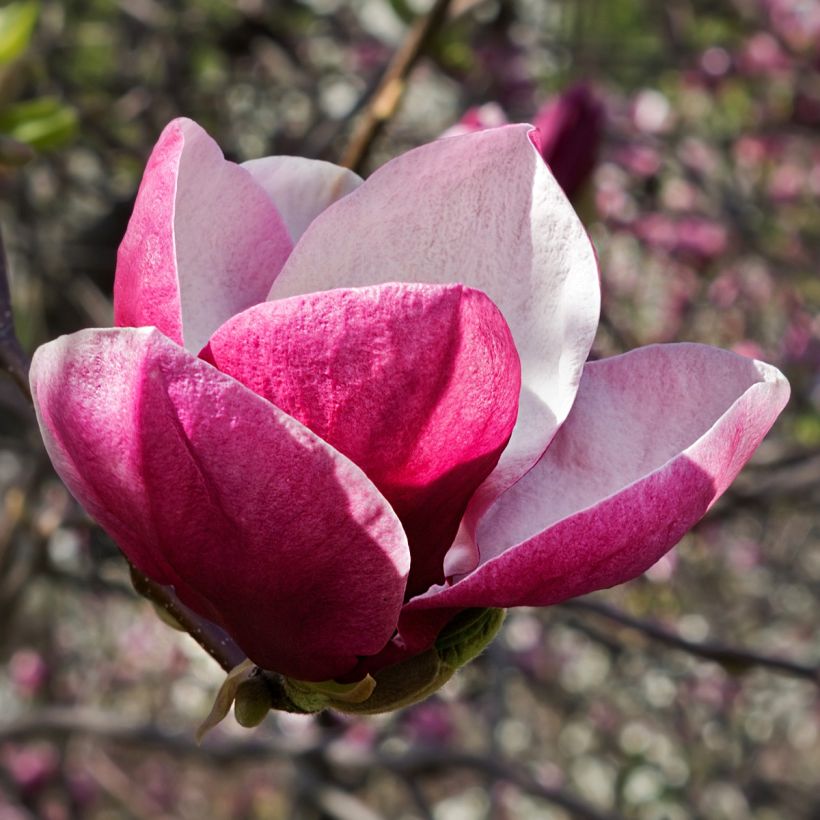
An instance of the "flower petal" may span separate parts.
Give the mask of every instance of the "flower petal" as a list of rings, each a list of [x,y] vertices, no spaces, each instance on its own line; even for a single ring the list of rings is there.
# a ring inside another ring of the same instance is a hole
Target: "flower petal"
[[[285,222],[294,243],[299,239],[313,220],[331,204],[356,189],[363,181],[359,176],[350,170],[326,161],[289,156],[274,156],[247,161],[241,165],[267,193]]]
[[[627,581],[649,568],[699,520],[739,472],[776,419],[789,397],[788,383],[774,367],[702,344],[652,345],[623,355],[587,364],[572,413],[536,467],[496,503],[478,529],[482,566],[448,588],[439,588],[407,604],[403,629],[413,633],[413,611],[430,607],[546,605]]]
[[[230,316],[263,300],[293,247],[286,226],[268,195],[245,169],[225,160],[217,144],[193,121],[179,118],[166,126],[148,162],[125,237],[119,250],[114,292],[115,321],[118,326],[156,326],[171,339],[193,351],[201,349],[213,331]]]
[[[518,421],[511,441],[498,466],[471,505],[479,511],[535,463],[569,411],[596,328],[600,298],[597,265],[592,246],[578,218],[530,140],[530,126],[510,126],[443,139],[404,154],[376,171],[361,187],[320,214],[308,228],[271,289],[270,300],[302,293],[395,281],[440,283],[459,282],[484,291],[501,311],[509,325],[521,360],[523,384]],[[476,555],[467,556],[466,563],[475,563]]]
[[[483,293],[457,285],[399,284],[315,293],[257,305],[221,326],[201,356],[290,414],[362,468],[396,510],[408,535],[412,557],[408,594],[415,594],[443,581],[443,555],[452,543],[468,500],[496,464],[515,424],[520,384],[520,367],[510,332],[500,312]]]
[[[160,583],[175,585],[182,601],[225,628],[255,663],[300,679],[319,680],[341,675],[355,664],[358,655],[375,654],[391,637],[403,596],[410,555],[401,525],[385,500],[357,467],[290,417],[227,376],[183,350],[154,329],[84,331],[40,347],[32,366],[32,383],[43,435],[54,465],[70,489],[139,569]]]

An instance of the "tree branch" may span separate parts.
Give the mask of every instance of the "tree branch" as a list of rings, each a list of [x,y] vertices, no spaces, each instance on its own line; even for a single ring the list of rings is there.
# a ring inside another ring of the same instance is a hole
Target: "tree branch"
[[[308,744],[277,736],[264,739],[253,737],[237,741],[224,739],[219,742],[201,746],[193,742],[186,734],[170,732],[153,724],[142,724],[97,710],[68,707],[51,707],[0,726],[0,743],[39,737],[56,738],[85,735],[120,743],[159,749],[221,765],[231,765],[250,760],[286,759],[295,764],[321,759],[323,765],[329,762],[326,753],[329,738],[326,734]],[[580,820],[619,820],[619,815],[600,811],[564,790],[542,784],[527,771],[526,766],[494,756],[476,754],[429,746],[416,748],[401,754],[390,754],[376,750],[356,755],[344,761],[345,769],[366,772],[379,768],[408,780],[425,775],[440,776],[445,770],[464,769],[482,773],[494,781],[510,783],[529,795],[561,807]]]
[[[452,0],[435,0],[429,12],[413,24],[404,41],[389,63],[364,112],[355,127],[340,163],[354,171],[360,170],[373,142],[387,122],[394,116],[406,88],[407,78],[433,36],[445,19]]]
[[[688,640],[658,624],[631,616],[607,604],[595,601],[577,599],[563,602],[560,607],[582,612],[588,612],[619,624],[627,628],[640,633],[650,639],[692,655],[719,663],[731,671],[745,672],[757,666],[803,679],[820,686],[820,667],[803,664],[787,659],[712,641],[697,642]]]
[[[0,366],[7,371],[25,396],[31,401],[31,395],[28,376],[30,362],[16,335],[11,304],[11,298],[8,277],[6,256],[1,231],[0,232]]]

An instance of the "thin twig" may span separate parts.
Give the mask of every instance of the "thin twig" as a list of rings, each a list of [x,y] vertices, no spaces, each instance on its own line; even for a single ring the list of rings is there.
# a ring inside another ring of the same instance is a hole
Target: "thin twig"
[[[787,659],[712,641],[697,642],[688,640],[658,624],[631,616],[607,604],[595,601],[577,600],[565,601],[561,606],[577,611],[588,612],[610,620],[642,634],[650,639],[695,656],[716,662],[735,672],[745,672],[757,667],[761,667],[810,681],[820,687],[820,667],[804,664]]]
[[[432,36],[438,29],[446,16],[452,0],[436,0],[429,12],[415,22],[385,70],[384,74],[353,132],[340,164],[354,171],[360,170],[374,141],[384,126],[394,115],[406,89],[407,78],[428,44]]]
[[[16,335],[11,304],[11,297],[8,279],[6,256],[1,231],[0,232],[0,366],[8,372],[19,388],[30,401],[31,395],[28,376],[30,362]]]
[[[223,740],[218,743],[197,744],[189,732],[169,730],[152,723],[145,723],[93,708],[80,706],[60,707],[50,706],[0,724],[0,743],[30,740],[34,738],[60,739],[75,736],[87,736],[114,743],[162,750],[181,756],[223,764],[239,764],[249,760],[293,759],[314,750],[314,746],[278,737],[265,740],[249,737],[237,741]]]
[[[370,763],[374,766],[381,766],[391,771],[409,776],[432,774],[440,775],[446,769],[467,769],[482,773],[494,781],[511,783],[525,793],[564,808],[575,818],[582,820],[617,820],[620,816],[614,813],[600,811],[564,790],[541,783],[528,772],[526,766],[511,763],[496,755],[483,755],[436,748],[415,749],[400,756],[379,756]]]

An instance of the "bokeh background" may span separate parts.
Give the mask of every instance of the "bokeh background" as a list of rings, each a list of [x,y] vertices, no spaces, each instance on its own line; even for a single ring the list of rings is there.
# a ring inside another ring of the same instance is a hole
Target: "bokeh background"
[[[364,173],[404,150],[437,137],[472,107],[495,102],[511,119],[531,121],[580,82],[585,106],[567,105],[558,136],[582,177],[571,193],[601,257],[604,314],[593,355],[609,355],[641,344],[677,340],[716,343],[783,368],[794,386],[791,405],[733,489],[675,551],[639,580],[570,604],[510,614],[501,637],[437,696],[401,713],[367,720],[273,714],[252,733],[226,721],[199,746],[193,736],[224,675],[191,639],[166,627],[130,588],[124,560],[71,499],[48,465],[30,409],[10,378],[0,384],[0,820],[150,818],[513,820],[583,818],[811,820],[820,816],[820,524],[820,0],[455,0],[414,68],[401,104],[366,154]],[[281,152],[340,160],[390,58],[431,3],[420,0],[41,0],[0,6],[0,206],[18,335],[26,349],[80,327],[109,325],[115,256],[149,149],[168,120],[184,113],[204,125],[234,160]]]

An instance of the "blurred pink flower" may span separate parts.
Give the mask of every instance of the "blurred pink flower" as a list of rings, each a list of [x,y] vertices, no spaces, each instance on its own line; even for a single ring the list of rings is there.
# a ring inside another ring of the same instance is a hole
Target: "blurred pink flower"
[[[737,60],[738,67],[745,75],[766,77],[773,73],[785,72],[793,69],[793,60],[782,47],[777,39],[770,33],[761,31],[754,34],[744,43]]]
[[[347,170],[315,160],[276,156],[235,166],[195,122],[177,119],[165,129],[150,159],[117,263],[114,328],[85,330],[44,345],[34,356],[32,386],[43,436],[58,473],[139,570],[175,591],[184,603],[228,632],[254,663],[299,680],[352,679],[430,649],[444,626],[462,609],[551,604],[636,577],[660,558],[701,518],[746,462],[787,401],[788,385],[777,369],[718,349],[692,344],[648,346],[610,359],[586,362],[598,320],[599,274],[591,241],[535,147],[531,128],[515,125],[439,140],[389,162],[364,182]],[[554,114],[541,146],[575,119]],[[697,247],[717,245],[703,225]]]
[[[630,143],[620,147],[616,150],[614,159],[617,163],[631,174],[639,178],[651,177],[658,173],[661,167],[662,161],[660,152],[655,147],[634,143]]]
[[[468,109],[462,116],[458,123],[452,126],[442,133],[442,137],[458,136],[508,124],[509,121],[502,107],[493,101],[485,104]]]
[[[34,696],[46,682],[48,675],[48,666],[40,653],[34,650],[22,648],[14,652],[9,661],[9,677],[12,683],[19,692],[28,697]]]
[[[51,744],[44,743],[29,746],[5,745],[0,753],[0,761],[20,790],[26,794],[36,793],[44,787],[56,774],[59,764],[59,755],[55,747]]]
[[[801,197],[806,183],[806,174],[805,169],[795,163],[785,163],[774,169],[769,181],[769,194],[773,202],[780,203],[785,203],[793,201]]]
[[[820,44],[820,0],[763,0],[774,31],[781,37],[793,48],[799,51],[809,51],[816,53]]]
[[[674,217],[661,213],[652,213],[640,217],[633,221],[630,227],[636,236],[649,245],[663,250],[671,254],[693,259],[697,261],[707,261],[721,255],[726,249],[728,242],[728,233],[725,227],[707,218],[693,215]]]

